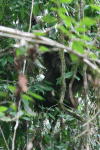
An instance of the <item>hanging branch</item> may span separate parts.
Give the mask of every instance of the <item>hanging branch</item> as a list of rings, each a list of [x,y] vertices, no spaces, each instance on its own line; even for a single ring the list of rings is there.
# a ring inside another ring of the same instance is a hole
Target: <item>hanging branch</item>
[[[64,49],[60,49],[59,51],[59,55],[61,62],[61,92],[60,103],[64,103],[63,102],[65,95],[66,88],[65,75],[65,62],[64,53]],[[59,32],[59,41],[62,45],[64,42],[64,36],[62,31],[60,29]],[[58,13],[58,23],[61,24],[62,24],[62,20],[60,16],[59,15]],[[59,13],[59,4],[58,0],[56,2],[56,6],[58,10]]]
[[[24,32],[14,29],[2,26],[0,26],[0,32],[1,30],[0,35],[3,36],[8,37],[16,39],[23,39],[27,42],[33,43],[33,44],[35,43],[48,45],[56,47],[60,49],[66,49],[68,52],[73,54],[77,56],[78,57],[80,57],[80,61],[81,60],[89,66],[96,71],[98,72],[96,73],[100,73],[100,71],[98,67],[91,62],[91,61],[96,62],[99,64],[100,64],[100,60],[98,60],[90,58],[86,58],[86,55],[84,54],[82,54],[74,50],[69,46],[64,46],[64,45],[57,42],[53,40],[52,40],[49,38],[41,36],[36,36],[35,34],[31,33]],[[98,31],[98,35],[100,32],[100,31]],[[74,39],[77,40],[77,39],[78,38]],[[78,40],[79,42],[79,39]]]
[[[14,129],[14,134],[12,142],[12,150],[14,150],[14,145],[15,141],[16,133],[19,123],[19,117],[17,117],[16,123]],[[31,12],[30,19],[29,29],[28,32],[30,32],[31,28],[31,24],[32,16],[33,8],[33,4],[34,0],[32,0]],[[24,59],[23,71],[23,75],[25,73],[26,59]],[[21,103],[21,99],[19,99],[18,106],[18,111],[19,113]],[[27,139],[27,144],[28,142],[28,137]],[[23,40],[22,38],[21,40]]]

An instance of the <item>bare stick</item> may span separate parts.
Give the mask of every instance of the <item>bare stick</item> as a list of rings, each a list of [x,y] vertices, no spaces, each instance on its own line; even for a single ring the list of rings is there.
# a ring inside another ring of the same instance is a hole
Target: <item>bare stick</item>
[[[12,150],[14,150],[14,145],[15,141],[16,133],[19,123],[19,117],[17,117],[16,123],[14,129],[14,133],[12,143]],[[18,112],[19,112],[21,101],[20,99],[19,101],[18,108]]]
[[[7,149],[10,150],[9,148],[6,140],[2,129],[0,125],[0,129],[4,140],[6,145]]]

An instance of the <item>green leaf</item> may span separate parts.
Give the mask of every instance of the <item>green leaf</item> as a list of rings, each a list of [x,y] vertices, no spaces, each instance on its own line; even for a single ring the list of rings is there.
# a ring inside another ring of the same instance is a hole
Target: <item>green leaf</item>
[[[3,4],[3,2],[4,1],[0,0],[0,4],[1,8]]]
[[[32,26],[32,30],[41,30],[41,26],[40,23],[36,23],[38,24]],[[38,32],[33,33],[37,35],[35,36],[39,36],[40,32],[36,33]]]
[[[73,0],[59,0],[59,3],[72,3]]]
[[[56,109],[59,113],[60,111],[58,107],[57,106]]]
[[[80,78],[79,77],[75,75],[75,77],[79,82]]]
[[[25,15],[24,11],[20,11],[22,19],[23,18],[24,20]]]
[[[56,1],[54,0],[49,0],[52,2],[56,3]]]
[[[100,6],[91,4],[90,5],[93,10],[96,9],[98,11],[100,11]]]
[[[81,27],[77,27],[76,30],[78,32],[86,32],[88,29],[85,28],[80,26]]]
[[[34,85],[34,88],[40,91],[42,90],[49,91],[54,90],[53,87],[46,85],[45,86],[41,85]]]
[[[49,140],[50,141],[45,135],[45,140],[47,144],[49,144]],[[46,150],[48,150],[47,148]]]
[[[69,71],[71,72],[65,73],[65,78],[71,78],[73,74],[73,71]]]
[[[72,48],[77,51],[83,54],[84,54],[84,51],[82,43],[83,44],[81,41],[73,41],[73,43]]]
[[[10,107],[15,111],[17,110],[15,103],[11,103]]]
[[[23,47],[19,47],[21,48],[17,49],[16,54],[17,57],[21,56],[19,55],[24,55],[25,53],[25,48]]]
[[[42,19],[44,22],[49,23],[57,22],[57,18],[49,15],[45,15],[47,16],[43,16]]]
[[[4,106],[0,106],[0,112],[3,112],[7,110],[8,108]]]
[[[49,135],[47,134],[43,135],[45,136],[45,141],[46,139],[47,144],[49,144],[49,141],[53,138]],[[48,150],[54,150],[52,149],[45,149]]]
[[[53,85],[54,84],[48,81],[44,80],[45,83],[49,85]]]
[[[0,20],[4,19],[3,18],[3,14],[1,8],[0,9]]]
[[[15,86],[9,85],[8,84],[8,89],[15,93],[16,89]]]
[[[55,120],[55,118],[52,114],[48,113],[48,114],[51,118]]]
[[[81,35],[80,33],[79,37],[84,40],[89,41],[91,41],[91,38],[85,35]]]
[[[42,100],[43,100],[43,97],[35,93],[29,92],[28,94],[37,99]]]
[[[59,11],[59,15],[62,19],[62,21],[63,19],[69,28],[70,28],[72,23],[74,22],[74,19],[71,18],[66,16],[66,15],[60,12]]]
[[[79,59],[76,55],[72,54],[70,54],[70,59],[71,57],[72,62],[78,61]]]
[[[7,97],[8,93],[6,92],[0,92],[0,97]]]
[[[56,148],[61,150],[65,147],[62,146],[56,146]]]
[[[61,13],[66,13],[67,10],[63,7],[60,7],[59,10]]]
[[[9,56],[8,55],[7,59],[12,65],[14,62],[13,58]]]
[[[29,103],[28,99],[25,99],[23,98],[21,99],[24,104],[28,106],[29,104]]]
[[[24,0],[23,2],[19,1],[17,2],[22,6],[26,5],[25,4]]]
[[[56,85],[60,84],[61,86],[61,77],[60,77],[55,80],[57,80]]]
[[[68,30],[63,26],[58,25],[57,28],[59,29],[64,33],[68,35]]]
[[[4,90],[4,86],[6,85],[0,85],[0,91],[3,91]],[[1,78],[0,81],[2,82]]]
[[[46,33],[40,32],[34,32],[35,35],[38,36],[44,35],[45,37]]]
[[[3,57],[1,62],[3,67],[4,66],[7,64],[7,58],[5,57]]]
[[[25,120],[30,121],[30,118],[28,117],[22,117],[21,119]]]
[[[39,4],[39,2],[37,1],[32,4],[35,5]]]
[[[95,53],[91,52],[90,52],[88,56],[94,59],[98,59]]]
[[[87,17],[83,18],[83,19],[81,23],[83,25],[90,26],[97,23],[96,22],[96,21]]]
[[[50,10],[53,11],[58,11],[58,9],[54,7],[51,7]]]
[[[29,96],[24,94],[23,95],[22,93],[22,98],[26,99],[30,101],[34,100]]]
[[[33,9],[33,13],[34,15],[38,15],[39,13],[39,5],[34,5]]]
[[[40,50],[43,51],[49,51],[49,49],[48,48],[44,46],[40,46]]]

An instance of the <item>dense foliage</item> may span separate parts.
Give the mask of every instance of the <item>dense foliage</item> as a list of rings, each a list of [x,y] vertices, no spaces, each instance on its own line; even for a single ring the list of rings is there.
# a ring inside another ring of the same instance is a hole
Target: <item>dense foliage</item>
[[[4,150],[25,150],[23,149],[32,150],[30,149],[39,150],[79,150],[83,149],[98,150],[100,149],[100,96],[99,91],[100,87],[99,83],[100,65],[99,55],[100,51],[100,4],[99,0],[33,0],[0,0],[0,149]],[[51,104],[50,98],[54,99],[57,94],[57,103]],[[68,102],[64,103],[65,96]],[[74,104],[78,102],[78,107]],[[46,59],[44,58],[44,54],[46,54]]]

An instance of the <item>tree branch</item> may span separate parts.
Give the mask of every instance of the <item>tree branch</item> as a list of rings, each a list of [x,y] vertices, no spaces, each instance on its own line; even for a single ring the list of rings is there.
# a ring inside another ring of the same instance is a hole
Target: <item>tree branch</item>
[[[100,74],[100,71],[98,67],[92,63],[91,62],[91,61],[98,62],[96,63],[100,64],[100,60],[96,60],[91,58],[86,58],[86,55],[84,54],[82,54],[72,49],[71,47],[65,46],[64,45],[57,42],[53,40],[52,40],[49,38],[41,36],[37,36],[33,33],[30,33],[24,32],[14,29],[2,26],[0,26],[0,35],[6,37],[8,37],[16,39],[23,39],[27,42],[34,44],[34,43],[37,44],[35,43],[39,44],[43,44],[52,46],[56,47],[60,49],[66,49],[68,52],[73,54],[80,58],[81,60],[96,71]],[[98,33],[99,35],[99,30]]]

